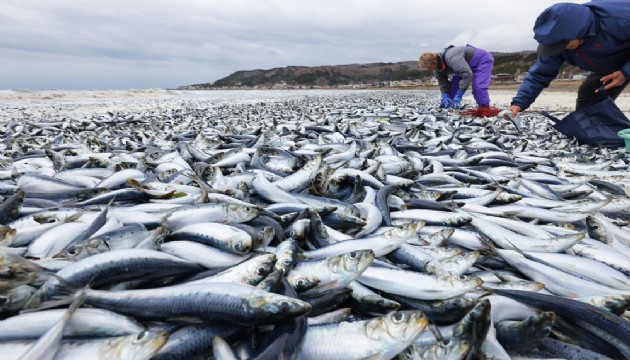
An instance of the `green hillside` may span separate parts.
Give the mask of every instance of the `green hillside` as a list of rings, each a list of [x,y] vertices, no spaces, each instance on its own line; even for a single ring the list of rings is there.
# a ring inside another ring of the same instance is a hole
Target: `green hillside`
[[[429,71],[420,71],[416,61],[405,61],[394,63],[377,63],[319,66],[310,67],[300,66],[290,66],[270,69],[242,70],[233,73],[212,83],[205,83],[183,86],[182,89],[205,89],[229,87],[271,86],[282,83],[293,86],[333,86],[359,84],[379,84],[391,81],[422,79],[429,80],[433,74]],[[495,60],[493,74],[509,74],[515,77],[526,72],[536,59],[536,53],[532,51],[526,51],[515,53],[493,53]]]

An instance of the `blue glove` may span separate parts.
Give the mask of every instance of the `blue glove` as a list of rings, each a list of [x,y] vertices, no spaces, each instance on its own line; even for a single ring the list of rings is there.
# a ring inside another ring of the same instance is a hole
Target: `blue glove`
[[[450,107],[453,100],[450,97],[448,93],[442,93],[442,95],[440,103],[440,107],[443,108],[448,108]]]
[[[450,105],[451,108],[455,108],[457,109],[461,108],[461,101],[465,91],[459,90],[458,90],[455,96],[452,100]]]

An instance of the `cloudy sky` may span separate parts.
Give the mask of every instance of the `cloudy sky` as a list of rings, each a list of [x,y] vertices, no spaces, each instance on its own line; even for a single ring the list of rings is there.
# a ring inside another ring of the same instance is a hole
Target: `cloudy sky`
[[[124,89],[169,88],[196,83],[212,82],[239,70],[265,69],[293,65],[307,66],[416,60],[420,52],[440,50],[448,44],[463,45],[467,43],[492,51],[505,52],[536,49],[531,27],[541,10],[559,1],[547,0],[276,0],[98,0],[1,0],[0,5],[0,89]]]

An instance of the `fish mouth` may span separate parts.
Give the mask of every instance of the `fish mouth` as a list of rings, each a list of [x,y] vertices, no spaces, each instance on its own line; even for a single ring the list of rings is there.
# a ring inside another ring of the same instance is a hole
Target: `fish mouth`
[[[288,300],[283,300],[278,304],[277,315],[281,316],[283,315],[294,316],[298,316],[303,315],[309,312],[313,308],[310,304],[304,301],[296,299],[286,299]]]

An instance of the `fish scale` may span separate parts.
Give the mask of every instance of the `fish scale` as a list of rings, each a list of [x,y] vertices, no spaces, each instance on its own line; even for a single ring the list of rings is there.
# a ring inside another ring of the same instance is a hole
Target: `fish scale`
[[[121,266],[110,269],[113,283],[99,284],[88,303],[129,315],[142,326],[150,326],[149,318],[160,319],[171,331],[187,323],[185,336],[173,335],[164,348],[204,357],[212,354],[211,343],[191,334],[238,334],[224,338],[230,346],[244,344],[237,353],[252,358],[280,347],[286,357],[325,353],[322,338],[348,345],[334,351],[378,349],[392,357],[401,354],[444,354],[452,351],[463,358],[471,351],[488,352],[477,356],[504,355],[509,341],[494,338],[494,326],[487,337],[405,350],[416,339],[388,348],[386,336],[358,349],[354,331],[321,337],[310,325],[303,334],[290,322],[304,322],[303,315],[266,316],[264,323],[277,325],[277,331],[258,326],[253,313],[232,315],[240,323],[254,324],[245,332],[236,324],[226,324],[230,331],[209,330],[211,325],[197,322],[217,319],[181,307],[204,303],[200,297],[176,295],[174,288],[213,286],[212,301],[227,301],[238,282],[273,289],[278,277],[298,276],[305,261],[303,253],[374,251],[379,255],[358,278],[367,294],[379,294],[382,304],[393,301],[408,309],[422,309],[433,321],[449,327],[464,319],[478,299],[491,298],[495,320],[524,320],[536,314],[522,303],[491,294],[510,288],[527,288],[529,294],[569,291],[549,277],[561,269],[578,276],[590,295],[576,300],[623,314],[623,295],[613,297],[604,285],[587,286],[583,277],[606,280],[624,289],[628,281],[628,220],[629,156],[621,149],[591,148],[557,133],[543,117],[531,112],[520,117],[518,134],[511,123],[498,117],[474,118],[433,107],[437,93],[430,91],[311,91],[307,92],[171,93],[159,100],[117,99],[119,106],[109,112],[109,101],[88,106],[69,100],[54,107],[28,105],[29,116],[4,103],[0,104],[1,197],[0,218],[5,219],[1,243],[14,253],[50,228],[53,244],[64,236],[62,224],[72,215],[82,211],[88,224],[102,213],[106,220],[95,224],[94,235],[114,226],[139,225],[147,229],[85,239],[86,250],[78,256],[65,255],[37,262],[58,270],[43,269],[27,259],[0,254],[2,277],[0,318],[13,317],[24,300],[17,289],[46,289],[61,276],[90,283],[92,275],[67,275],[74,269],[108,256]],[[350,329],[358,321],[371,324],[370,335],[382,332],[389,307],[358,301],[337,303],[339,296],[321,291],[312,312],[350,306],[349,315],[328,326]],[[119,248],[142,244],[159,254],[172,253],[213,268],[207,271],[195,265],[182,276],[165,273],[167,266],[147,265],[139,279],[130,278],[143,265],[125,267]],[[240,227],[257,238],[234,254],[221,259],[224,242],[204,241],[205,231],[184,232],[212,222],[228,240],[228,229]],[[539,261],[558,262],[542,277],[527,270],[547,265],[533,265],[518,272],[492,254],[512,249],[515,244]],[[602,335],[601,323],[577,312],[570,315],[584,320],[571,336],[581,339]],[[401,242],[381,243],[393,223],[416,227],[414,235]],[[62,341],[63,354],[98,354],[96,350]],[[204,244],[166,243],[163,253],[158,248],[167,233],[173,241],[182,233]],[[286,308],[290,297],[262,303],[272,312]],[[275,347],[255,347],[256,333],[269,335],[264,342]],[[447,271],[463,276],[447,278],[423,273],[426,269],[442,274]],[[12,195],[25,191],[25,204],[18,207]],[[194,318],[167,318],[178,308]],[[316,268],[307,278],[328,279]],[[609,348],[627,350],[617,341],[608,341]],[[431,286],[419,293],[420,281],[433,281]],[[49,305],[61,306],[69,301],[62,296]],[[590,350],[605,351],[604,338]],[[559,252],[538,257],[529,250]],[[578,274],[582,263],[597,264]],[[267,300],[272,292],[256,289]],[[283,336],[291,339],[291,346],[284,347]],[[473,275],[483,273],[488,285]],[[176,358],[169,350],[161,358]],[[348,294],[347,287],[333,290]],[[164,344],[157,340],[153,352]],[[557,318],[568,316],[558,309]],[[113,353],[117,347],[102,347]],[[161,294],[159,299],[146,294]]]

